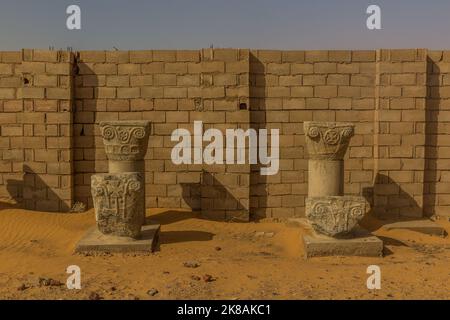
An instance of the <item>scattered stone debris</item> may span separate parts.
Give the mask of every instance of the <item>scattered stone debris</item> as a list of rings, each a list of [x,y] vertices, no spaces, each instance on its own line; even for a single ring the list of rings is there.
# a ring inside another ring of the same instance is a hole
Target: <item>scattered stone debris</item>
[[[113,286],[109,289],[112,291],[116,291],[118,289],[114,286]]]
[[[30,287],[24,284],[21,284],[21,286],[19,286],[17,290],[19,291],[23,291],[29,288]]]
[[[272,238],[275,234],[274,232],[270,232],[258,231],[259,232],[255,232],[254,235],[256,237],[261,237]]]
[[[247,275],[248,278],[253,280],[254,279],[258,278],[257,277],[252,275]]]
[[[163,271],[163,274],[168,275],[166,274],[170,274],[170,272],[168,271]]]
[[[200,265],[201,264],[195,261],[188,261],[183,263],[184,267],[191,268],[198,268]]]
[[[223,249],[221,247],[217,246],[215,248],[216,251],[220,251]]]
[[[86,251],[84,252],[77,252],[76,254],[81,256],[88,257],[109,257],[114,255],[111,252],[107,251]]]
[[[41,286],[61,286],[64,284],[58,280],[57,280],[50,278],[46,278],[40,277],[38,281],[40,287]]]
[[[153,288],[151,288],[151,289],[147,291],[147,294],[150,296],[154,296],[158,294],[159,292],[157,289]]]
[[[203,277],[202,276],[204,282],[211,282],[216,281],[216,277],[215,279],[212,275],[208,274],[204,274]]]
[[[88,298],[90,299],[88,300],[100,300],[104,298],[102,297],[96,292],[91,292]]]
[[[86,211],[86,207],[85,203],[77,201],[77,203],[76,201],[70,210],[70,213],[82,213]]]
[[[196,281],[200,281],[201,279],[199,276],[193,275],[192,274],[191,279]]]

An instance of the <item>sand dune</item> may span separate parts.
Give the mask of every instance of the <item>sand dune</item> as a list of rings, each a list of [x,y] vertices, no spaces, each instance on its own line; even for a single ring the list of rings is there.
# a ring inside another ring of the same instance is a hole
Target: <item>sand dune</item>
[[[344,257],[315,258],[305,261],[303,257],[301,234],[308,231],[301,228],[288,226],[284,223],[264,221],[257,223],[224,223],[200,219],[196,213],[177,210],[148,210],[148,218],[160,222],[162,227],[160,251],[150,254],[123,254],[79,255],[73,253],[75,245],[89,227],[95,224],[93,210],[80,214],[63,214],[29,211],[12,208],[0,209],[0,299],[88,299],[93,291],[105,299],[274,299],[344,299],[373,298],[379,299],[426,298],[450,298],[450,240],[409,231],[386,231],[379,227],[383,223],[374,219],[368,222],[376,234],[384,239],[388,255],[384,258]],[[82,273],[82,290],[70,290],[63,286],[39,286],[39,277],[48,277],[66,283],[66,267],[73,264],[80,266]],[[371,264],[379,264],[382,270],[382,290],[370,291],[366,288],[366,267]],[[194,261],[199,264],[199,268],[188,268],[183,265],[185,261]],[[154,296],[148,296],[147,291],[153,287],[159,292]],[[442,225],[450,232],[450,223],[441,221]],[[203,281],[204,275],[210,275],[214,281]]]

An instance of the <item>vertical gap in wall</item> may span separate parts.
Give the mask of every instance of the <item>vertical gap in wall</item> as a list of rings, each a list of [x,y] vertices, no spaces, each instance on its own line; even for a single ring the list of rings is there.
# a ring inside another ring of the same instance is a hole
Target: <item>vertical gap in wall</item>
[[[376,65],[375,74],[375,95],[374,118],[374,131],[373,135],[374,139],[373,144],[373,159],[374,157],[373,166],[373,175],[372,180],[373,178],[372,185],[375,186],[376,184],[376,178],[378,173],[379,157],[379,142],[380,124],[379,120],[380,104],[380,72],[381,50],[377,48],[376,53],[376,60],[375,67]],[[372,202],[374,202],[375,194],[373,194]]]

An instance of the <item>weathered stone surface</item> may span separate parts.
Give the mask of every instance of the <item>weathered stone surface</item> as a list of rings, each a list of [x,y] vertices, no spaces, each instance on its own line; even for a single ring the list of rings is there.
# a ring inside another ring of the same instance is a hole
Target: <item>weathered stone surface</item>
[[[135,160],[142,160],[146,152],[147,145],[150,127],[150,121],[143,121],[138,120],[134,121],[108,121],[100,122],[100,128],[108,160],[122,160],[126,161]]]
[[[141,237],[138,239],[127,237],[120,237],[102,234],[96,227],[91,228],[77,244],[75,251],[79,253],[86,252],[142,252],[152,252],[157,250],[160,231],[160,225],[156,224],[152,224],[141,227]]]
[[[337,239],[324,236],[313,236],[307,235],[303,236],[303,240],[305,253],[305,258],[324,256],[366,256],[381,257],[383,254],[383,242],[377,237],[362,229],[359,229],[354,232],[352,239]]]
[[[306,142],[309,155],[309,159],[318,160],[342,160],[347,149],[350,140],[354,133],[354,125],[350,123],[330,122],[316,122],[306,121],[304,124],[304,130],[306,137]]]
[[[349,234],[352,230],[364,216],[366,212],[368,204],[363,197],[353,196],[328,196],[324,197],[310,197],[306,198],[306,205],[305,212],[315,231],[319,233],[334,237],[341,237]]]
[[[96,216],[97,226],[102,233],[125,237],[139,238],[140,234],[140,230],[144,220],[142,215],[145,215],[144,181],[142,173],[132,172],[131,173],[111,174],[96,174],[91,177],[91,188]]]
[[[308,174],[309,178],[308,189],[308,197],[335,196],[343,195],[344,185],[344,171],[343,160],[310,160],[308,162]]]

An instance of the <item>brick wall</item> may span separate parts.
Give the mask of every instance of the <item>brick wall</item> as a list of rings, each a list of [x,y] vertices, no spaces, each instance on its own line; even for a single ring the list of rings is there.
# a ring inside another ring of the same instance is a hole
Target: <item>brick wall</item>
[[[26,181],[31,167],[35,185],[43,185],[32,194],[32,199],[40,199],[45,188],[48,209],[54,199],[62,200],[55,211],[66,209],[75,201],[82,201],[91,206],[90,177],[94,172],[107,172],[107,161],[97,124],[103,120],[147,119],[152,122],[151,136],[145,160],[146,174],[146,198],[148,207],[184,207],[201,210],[210,219],[247,220],[251,217],[285,217],[303,215],[308,180],[303,121],[350,121],[355,123],[355,133],[345,158],[345,193],[362,194],[371,202],[374,214],[392,216],[447,215],[450,187],[447,166],[448,157],[446,110],[450,70],[450,52],[428,51],[423,49],[356,51],[288,51],[233,49],[204,49],[187,51],[83,51],[72,54],[33,50],[14,53],[0,52],[1,160],[1,199],[13,198],[28,204]],[[193,123],[202,120],[205,129],[216,128],[225,133],[225,129],[280,129],[280,169],[277,175],[262,176],[259,164],[219,165],[194,164],[174,165],[169,155],[176,142],[171,141],[171,132],[177,128],[186,128],[193,134]],[[29,94],[21,97],[21,90]]]
[[[428,91],[426,105],[426,142],[425,157],[424,186],[424,212],[428,215],[435,214],[449,216],[450,202],[450,51],[429,51],[427,58],[428,70],[427,79]]]
[[[24,156],[21,144],[16,142],[23,137],[23,128],[21,122],[21,113],[23,110],[23,102],[19,95],[19,92],[22,85],[21,73],[20,69],[22,60],[22,56],[21,52],[0,52],[0,147],[1,162],[0,169],[0,198],[9,200],[14,199],[21,201],[22,197],[23,169]]]

